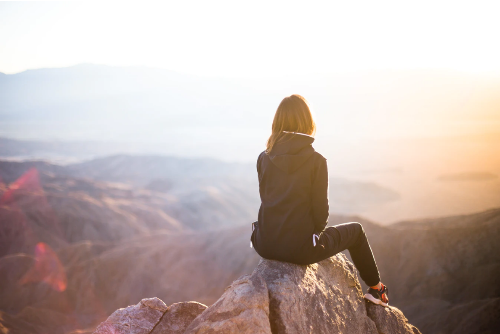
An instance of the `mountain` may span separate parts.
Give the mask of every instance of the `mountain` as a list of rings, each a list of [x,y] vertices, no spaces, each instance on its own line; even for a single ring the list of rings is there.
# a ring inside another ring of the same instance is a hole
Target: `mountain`
[[[113,155],[70,165],[68,168],[73,176],[90,178],[96,180],[125,183],[140,186],[147,186],[152,180],[165,179],[170,178],[172,182],[176,181],[183,186],[187,186],[186,182],[191,182],[194,184],[207,179],[214,180],[227,176],[239,178],[255,179],[255,165],[247,163],[237,163],[223,162],[219,160],[206,158],[199,158],[195,159],[169,156],[149,155]],[[177,185],[174,183],[172,189]]]
[[[0,183],[1,250],[0,255],[12,254],[20,251],[31,252],[36,243],[43,242],[55,248],[86,240],[112,242],[139,235],[148,234],[155,229],[174,231],[189,229],[174,218],[168,215],[161,207],[165,200],[147,191],[137,192],[127,186],[92,181],[87,179],[77,179],[64,176],[64,172],[57,174],[52,172],[61,170],[57,167],[43,162],[23,163],[0,162],[0,178],[8,183]],[[14,177],[18,177],[14,181],[10,182]],[[155,205],[155,201],[161,203]]]
[[[24,317],[22,310],[33,307],[62,314],[58,321],[38,328],[53,328],[53,333],[63,333],[64,328],[91,328],[117,308],[136,303],[145,296],[157,296],[168,304],[185,300],[197,300],[209,305],[215,302],[227,285],[238,277],[252,271],[259,258],[249,246],[250,227],[244,227],[219,231],[163,233],[126,240],[114,245],[91,242],[79,243],[58,249],[57,253],[67,277],[67,289],[61,292],[50,288],[49,281],[18,284],[29,272],[36,258],[26,254],[16,254],[3,257],[0,262],[4,274],[1,279],[2,311]],[[385,227],[361,220],[370,240],[383,280],[391,289],[391,304],[401,309],[410,322],[428,333],[453,332],[465,324],[485,332],[496,328],[499,293],[496,288],[498,279],[498,237],[500,210],[475,215],[426,221],[423,229],[416,223]],[[332,216],[331,221],[346,222],[348,217]],[[443,220],[448,221],[444,228],[438,226]],[[449,321],[459,316],[463,322]],[[67,327],[61,326],[61,320]]]
[[[185,300],[196,300],[208,305],[214,303],[228,285],[242,275],[250,273],[257,264],[260,257],[249,247],[250,225],[256,211],[251,206],[251,182],[244,177],[246,166],[201,159],[195,160],[145,156],[141,157],[113,156],[83,163],[60,166],[41,161],[16,162],[0,161],[0,306],[0,322],[6,329],[23,333],[51,332],[64,334],[79,329],[92,330],[112,312],[118,308],[137,303],[146,296],[157,296],[169,304]],[[412,324],[429,333],[452,332],[469,325],[487,332],[496,326],[500,293],[497,287],[500,264],[498,240],[500,232],[500,208],[474,214],[400,222],[386,227],[357,216],[330,215],[330,224],[358,221],[364,225],[380,270],[382,279],[391,289],[391,304],[401,309]],[[373,185],[360,184],[352,189],[372,189]],[[459,316],[464,322],[448,321]],[[353,194],[344,188],[341,193]],[[390,191],[382,194],[394,196]]]
[[[391,303],[399,307],[413,324],[426,333],[494,333],[499,324],[500,304],[500,288],[497,283],[500,278],[500,234],[500,208],[474,214],[403,222],[386,226],[377,225],[358,217],[333,217],[329,222],[338,223],[349,221],[357,221],[362,222],[369,239],[381,273],[381,279],[390,286]]]
[[[258,257],[249,246],[248,228],[226,230],[219,232],[191,233],[158,233],[154,236],[147,236],[124,241],[114,246],[107,243],[84,242],[58,249],[56,254],[62,265],[67,279],[67,287],[62,291],[51,289],[47,282],[42,281],[18,284],[27,275],[36,258],[22,253],[6,256],[0,259],[2,271],[0,294],[2,298],[0,309],[11,314],[18,315],[26,308],[33,307],[61,314],[60,320],[69,319],[66,324],[58,321],[40,327],[55,333],[65,333],[65,330],[95,326],[114,310],[135,303],[145,295],[157,295],[164,300],[171,303],[181,300],[196,300],[211,304],[232,280],[252,270],[258,262]]]
[[[485,133],[497,133],[500,120],[498,113],[500,80],[496,78],[449,71],[380,71],[253,79],[205,77],[189,75],[160,69],[141,67],[115,67],[87,64],[64,68],[30,70],[20,73],[0,76],[0,135],[23,139],[117,142],[137,146],[136,152],[196,156],[207,156],[222,159],[248,160],[247,156],[258,156],[270,128],[273,114],[282,98],[293,93],[300,93],[310,100],[320,121],[318,134],[327,140],[325,150],[339,141],[413,136],[420,137]]]
[[[14,138],[71,140],[112,141],[135,143],[147,143],[140,146],[141,152],[148,152],[147,144],[157,144],[163,154],[179,154],[189,152],[191,156],[206,156],[221,150],[224,134],[237,137],[238,128],[229,132],[233,126],[244,121],[245,126],[258,125],[263,117],[244,118],[241,113],[255,111],[262,102],[252,101],[251,97],[256,91],[246,89],[245,83],[226,79],[204,78],[151,68],[135,67],[125,68],[84,64],[68,68],[32,70],[17,74],[0,76],[0,133],[13,133]],[[190,138],[202,139],[194,147]]]
[[[254,165],[268,138],[274,112],[283,97],[295,93],[303,94],[311,103],[318,125],[315,148],[328,159],[331,178],[360,182],[352,193],[341,184],[336,185],[341,197],[333,196],[336,213],[362,215],[383,223],[393,223],[401,220],[472,213],[500,206],[500,147],[499,143],[500,115],[500,81],[498,77],[448,71],[426,70],[402,71],[375,71],[252,79],[204,77],[145,67],[115,67],[87,64],[65,68],[32,70],[0,77],[0,157],[12,159],[48,159],[66,164],[113,155],[162,155],[196,158],[202,157],[230,161],[242,161]],[[358,196],[361,187],[363,192],[375,192],[377,200],[367,204],[374,196]],[[164,189],[169,183],[160,179]],[[368,184],[378,185],[376,190]]]
[[[43,187],[43,196],[48,197],[54,209],[60,212],[57,219],[69,220],[72,212],[80,216],[74,220],[83,219],[85,213],[77,213],[76,209],[89,212],[95,209],[94,221],[99,224],[106,221],[105,225],[112,225],[110,220],[104,218],[104,208],[112,209],[114,213],[105,213],[117,217],[126,215],[121,224],[126,225],[125,220],[136,225],[134,235],[145,229],[137,225],[148,223],[151,227],[172,229],[166,225],[179,225],[181,220],[184,227],[191,229],[210,229],[233,225],[241,225],[252,221],[259,206],[257,184],[252,174],[248,172],[249,165],[231,164],[209,159],[189,159],[162,157],[139,157],[117,156],[73,165],[59,166],[39,161],[24,162],[0,161],[0,178],[7,183],[16,182],[16,178],[23,178],[26,173],[32,173],[35,180],[41,174],[41,186],[37,188]],[[11,191],[18,194],[22,189]],[[126,229],[118,233],[127,234]],[[82,209],[85,204],[89,209]],[[74,200],[71,204],[64,202]]]
[[[46,184],[44,188],[47,195],[54,191],[60,194],[65,192],[86,191],[88,195],[99,200],[102,196],[115,198],[106,200],[106,206],[128,204],[131,210],[137,210],[136,215],[141,214],[145,217],[150,212],[149,224],[163,225],[161,218],[155,224],[153,212],[163,212],[169,217],[192,229],[210,229],[231,226],[240,226],[254,221],[260,204],[256,171],[254,164],[244,163],[231,163],[205,158],[187,158],[163,156],[148,156],[115,155],[61,166],[41,161],[0,161],[0,177],[8,184],[21,177],[33,167],[41,173]],[[375,183],[335,178],[330,178],[331,212],[342,213],[363,212],[401,199],[399,193]]]

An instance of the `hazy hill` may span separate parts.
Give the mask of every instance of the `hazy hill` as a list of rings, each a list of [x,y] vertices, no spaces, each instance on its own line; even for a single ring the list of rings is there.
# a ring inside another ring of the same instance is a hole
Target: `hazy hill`
[[[149,185],[153,180],[168,179],[172,184],[171,188],[180,188],[185,187],[189,184],[199,184],[208,180],[216,183],[218,179],[229,178],[236,178],[246,182],[256,179],[255,170],[255,164],[223,162],[219,160],[207,158],[186,158],[170,156],[149,155],[115,155],[95,159],[88,161],[69,165],[67,169],[73,176],[89,178],[95,180],[125,183],[143,187]]]
[[[402,310],[411,322],[425,333],[494,333],[499,324],[500,306],[500,288],[498,284],[500,277],[500,208],[475,214],[402,222],[388,226],[380,226],[358,217],[331,217],[330,222],[361,221],[366,230],[381,273],[382,280],[390,286],[391,302]]]
[[[0,294],[3,298],[0,304],[0,310],[14,315],[31,306],[41,309],[46,309],[61,314],[58,321],[45,325],[56,333],[64,333],[63,324],[76,329],[96,325],[117,308],[134,303],[145,295],[155,294],[167,302],[172,303],[181,300],[197,300],[211,304],[231,281],[243,274],[251,272],[258,262],[258,258],[252,249],[248,248],[248,227],[218,232],[198,233],[158,233],[154,236],[141,237],[126,241],[113,247],[89,242],[75,244],[59,249],[57,253],[63,265],[67,279],[67,290],[60,292],[49,288],[45,282],[21,285],[17,283],[24,277],[35,261],[32,256],[21,254],[6,256],[0,259],[0,265],[2,269]],[[23,320],[36,322],[32,317]],[[45,326],[38,326],[39,330]]]
[[[169,200],[161,199],[147,191],[143,194],[139,191],[135,191],[125,186],[59,176],[32,168],[7,186],[0,182],[0,256],[22,251],[30,253],[37,242],[44,242],[55,248],[61,247],[84,240],[113,242],[139,235],[150,234],[152,230],[158,229],[172,231],[177,231],[189,228],[167,214],[160,206]],[[1,173],[3,179],[7,179],[5,173]]]
[[[245,127],[259,124],[263,117],[245,118],[244,114],[255,110],[262,101],[249,103],[254,90],[249,91],[242,86],[243,82],[191,76],[168,71],[149,68],[124,68],[85,64],[67,68],[32,70],[17,74],[0,76],[0,113],[2,120],[0,124],[0,132],[19,138],[74,140],[116,140],[124,142],[151,144],[161,144],[163,153],[176,154],[189,151],[191,156],[208,155],[206,149],[215,152],[214,141],[220,142],[225,129],[244,120]],[[190,137],[203,138],[207,138],[193,145]],[[142,152],[149,152],[147,145],[141,145]],[[237,131],[237,127],[230,135],[234,137]],[[237,100],[240,106],[234,105]]]
[[[424,70],[406,71],[377,71],[253,79],[201,77],[146,67],[117,67],[83,64],[66,68],[31,70],[16,74],[0,76],[0,136],[7,137],[0,140],[0,156],[15,158],[43,158],[64,163],[72,163],[97,157],[120,154],[160,155],[215,158],[227,161],[244,161],[253,165],[269,134],[273,115],[281,99],[292,93],[300,93],[311,101],[318,125],[315,148],[328,158],[332,178],[361,182],[357,187],[369,191],[370,183],[397,192],[380,196],[399,199],[365,206],[365,198],[354,205],[340,199],[335,211],[345,214],[361,214],[377,221],[390,222],[444,215],[466,214],[500,206],[500,99],[500,78],[449,71]],[[158,188],[155,183],[149,189],[165,189],[170,183],[160,180],[164,184]],[[490,175],[487,179],[463,177],[465,175]],[[20,143],[11,138],[28,140]]]
[[[259,153],[269,131],[274,112],[282,97],[299,92],[311,101],[319,122],[318,135],[328,139],[323,148],[333,145],[340,139],[344,141],[379,138],[445,136],[498,132],[500,121],[498,92],[500,88],[500,78],[445,71],[378,71],[290,77],[252,79],[200,77],[158,69],[141,67],[112,67],[99,65],[83,64],[74,67],[31,70],[16,74],[0,76],[0,134],[16,138],[47,140],[115,141],[135,145],[141,152],[211,157],[244,160]]]
[[[242,274],[251,272],[259,259],[249,245],[250,228],[244,227],[222,231],[163,233],[130,239],[115,245],[85,242],[59,248],[57,253],[67,276],[67,289],[63,292],[53,291],[46,282],[17,284],[31,268],[34,258],[29,255],[17,254],[0,258],[3,275],[0,279],[2,299],[1,309],[12,315],[18,314],[17,322],[30,320],[37,324],[32,315],[20,312],[25,308],[32,307],[62,314],[59,319],[57,333],[73,325],[80,328],[92,326],[117,308],[136,303],[145,296],[157,296],[167,303],[194,299],[209,304],[215,301],[230,282]],[[497,241],[500,233],[500,209],[473,215],[399,224],[395,226],[383,227],[355,217],[365,226],[384,281],[391,287],[391,304],[401,308],[410,321],[427,333],[451,333],[465,326],[475,329],[466,333],[492,332],[497,324],[500,292],[497,288],[500,261]],[[351,221],[353,217],[331,216],[332,223]],[[51,328],[52,324],[36,328]]]
[[[78,164],[59,166],[43,162],[18,162],[0,161],[0,242],[2,246],[0,264],[0,305],[2,324],[21,333],[64,333],[76,328],[92,327],[117,308],[136,303],[145,296],[157,296],[169,303],[191,299],[209,304],[219,297],[225,286],[242,274],[251,272],[259,257],[249,247],[250,225],[257,211],[250,204],[257,190],[251,190],[251,181],[242,176],[246,166],[237,164],[242,170],[222,162],[168,158],[116,156]],[[500,295],[497,282],[500,276],[499,240],[500,228],[500,209],[470,215],[402,222],[384,227],[361,218],[331,215],[330,224],[352,221],[361,221],[367,232],[384,281],[391,287],[391,303],[402,309],[411,322],[429,333],[452,332],[462,325],[448,320],[459,317],[469,324],[478,324],[485,332],[495,324]],[[372,199],[374,205],[395,195],[387,190],[373,190],[374,185],[358,183],[347,187],[350,183],[335,179],[341,192],[337,193],[336,202],[352,203],[352,197],[369,201],[371,192],[382,197]]]
[[[36,168],[41,174],[46,195],[83,192],[95,200],[105,202],[107,206],[126,207],[137,217],[144,217],[151,226],[162,226],[164,219],[159,217],[156,221],[154,211],[159,215],[162,211],[169,217],[192,229],[209,229],[247,224],[255,220],[260,202],[255,164],[230,163],[204,158],[197,159],[162,156],[139,156],[117,155],[61,166],[39,161],[0,161],[0,178],[8,184],[14,181],[32,168]],[[395,191],[372,182],[361,182],[336,178],[330,178],[330,196],[332,213],[342,213],[363,212],[384,204],[400,200],[400,195]],[[59,204],[54,203],[54,209],[59,210]]]
[[[169,303],[191,299],[209,304],[219,297],[225,287],[240,275],[251,272],[259,258],[249,246],[250,225],[256,214],[258,201],[256,183],[248,174],[255,166],[248,164],[233,164],[207,159],[120,155],[62,166],[40,161],[0,161],[0,296],[0,321],[5,327],[20,333],[66,333],[77,328],[91,328],[117,308],[136,303],[145,296],[157,296]],[[427,333],[452,332],[467,325],[485,332],[496,326],[500,295],[497,282],[500,277],[500,249],[497,241],[500,236],[500,209],[475,214],[409,221],[383,226],[359,217],[331,215],[330,224],[359,220],[365,226],[384,281],[391,287],[391,303],[402,309],[410,321]],[[398,193],[374,184],[331,179],[332,209],[337,205],[358,209],[357,202],[375,206],[388,201],[398,201]],[[449,319],[463,318],[461,323]]]
[[[111,209],[117,217],[124,216],[122,224],[126,225],[125,221],[136,221],[133,235],[141,234],[142,229],[138,226],[146,223],[150,227],[171,229],[171,224],[178,225],[180,221],[185,228],[200,229],[210,229],[241,225],[253,221],[259,206],[258,189],[252,173],[243,172],[250,166],[238,164],[230,164],[213,160],[201,159],[187,159],[163,157],[139,157],[118,156],[84,163],[65,166],[58,166],[39,161],[27,162],[0,161],[0,179],[5,181],[4,190],[8,190],[7,185],[32,174],[42,197],[50,199],[48,207],[57,212],[60,219],[69,220],[73,212],[81,218],[74,218],[75,222],[88,215],[97,225],[107,221],[105,211]],[[32,197],[31,193],[26,194],[22,193],[17,200],[21,203]],[[23,187],[10,192],[15,194],[23,192]],[[115,233],[129,234],[126,229]],[[78,204],[72,205],[67,202],[73,200]]]

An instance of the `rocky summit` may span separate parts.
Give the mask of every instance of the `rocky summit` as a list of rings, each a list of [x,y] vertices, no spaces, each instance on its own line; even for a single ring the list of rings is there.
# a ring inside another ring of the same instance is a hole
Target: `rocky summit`
[[[167,307],[159,298],[144,299],[136,305],[117,310],[104,322],[97,327],[94,334],[128,333],[132,334],[203,333],[327,333],[363,333],[420,334],[419,330],[409,323],[401,311],[394,307],[385,307],[373,304],[364,299],[357,271],[352,263],[342,254],[338,254],[317,264],[304,266],[270,260],[261,260],[251,275],[246,275],[233,282],[216,302],[209,307],[196,302],[185,302],[173,304]]]

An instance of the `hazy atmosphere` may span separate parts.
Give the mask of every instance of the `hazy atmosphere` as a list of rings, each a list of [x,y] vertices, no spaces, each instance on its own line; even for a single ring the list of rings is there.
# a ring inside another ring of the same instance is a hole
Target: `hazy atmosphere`
[[[352,2],[185,2],[180,3],[0,2],[0,333],[90,333],[116,309],[139,303],[144,298],[157,297],[167,304],[194,300],[211,307],[235,279],[254,270],[260,258],[248,244],[251,223],[257,219],[260,202],[256,164],[258,155],[265,149],[276,109],[285,95],[300,94],[309,101],[317,126],[313,147],[328,160],[330,225],[353,221],[363,223],[384,279],[393,289],[393,303],[423,333],[494,333],[500,317],[500,289],[488,288],[500,279],[500,82],[499,5],[496,1]],[[470,284],[471,294],[461,294],[462,282]],[[429,297],[419,289],[433,292]]]

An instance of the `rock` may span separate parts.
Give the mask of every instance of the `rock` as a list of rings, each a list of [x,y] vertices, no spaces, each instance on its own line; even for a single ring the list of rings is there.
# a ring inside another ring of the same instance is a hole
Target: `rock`
[[[377,333],[375,325],[367,316],[361,292],[361,286],[355,277],[356,273],[353,265],[348,263],[344,255],[339,254],[320,263],[307,266],[294,265],[277,261],[263,260],[253,274],[263,277],[268,286],[270,302],[270,322],[273,333]]]
[[[189,302],[182,302],[173,304],[169,306],[157,326],[153,330],[150,334],[180,334],[184,333],[186,329],[198,315],[200,315],[207,307],[206,305],[196,302],[191,301]]]
[[[420,334],[420,331],[409,323],[401,311],[393,307],[385,307],[370,303],[364,300],[361,286],[357,277],[357,270],[344,254],[340,253],[319,263],[306,266],[262,259],[251,275],[246,275],[235,281],[227,288],[222,296],[210,307],[194,302],[177,303],[167,307],[157,298],[145,299],[137,305],[118,310],[99,326],[94,334],[114,333],[129,334],[168,334],[234,333],[281,334],[309,333],[374,334]]]
[[[198,302],[184,302],[172,304],[168,308],[163,301],[157,298],[147,298],[142,300],[138,304],[117,310],[104,322],[100,324],[94,332],[94,334],[114,334],[118,333],[123,334],[178,334],[183,333],[188,325],[200,314],[208,307]]]
[[[375,322],[378,332],[380,334],[402,333],[407,334],[421,334],[421,332],[414,326],[408,323],[407,319],[400,310],[394,307],[383,307],[374,304],[370,302],[366,301],[366,308],[368,316]]]
[[[419,333],[418,329],[408,324],[406,319],[397,308],[386,308],[376,305],[370,305],[371,313],[367,313],[367,309],[355,267],[342,253],[316,264],[304,266],[269,260],[262,260],[252,274],[235,281],[225,292],[221,298],[198,317],[187,329],[185,334],[200,333],[359,333]],[[384,332],[387,328],[391,332]]]
[[[167,307],[164,302],[157,298],[148,298],[141,300],[138,304],[125,308],[119,309],[112,314],[107,320],[99,325],[94,332],[94,334],[113,334],[117,333],[138,334],[149,334],[159,322],[163,315],[167,311]]]
[[[266,284],[262,277],[258,275],[246,275],[232,283],[226,290],[219,300],[211,306],[197,318],[193,322],[186,330],[185,333],[212,333],[227,334],[231,333],[266,334],[271,334],[271,329],[269,319],[269,299]]]

